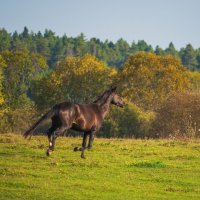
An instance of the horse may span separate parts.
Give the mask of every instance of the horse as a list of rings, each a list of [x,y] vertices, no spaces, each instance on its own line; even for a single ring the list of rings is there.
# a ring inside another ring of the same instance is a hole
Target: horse
[[[54,150],[56,138],[63,135],[70,129],[84,133],[83,135],[82,148],[75,147],[73,151],[81,151],[81,158],[86,158],[84,153],[86,149],[91,149],[94,139],[96,132],[101,128],[103,120],[108,113],[111,103],[119,107],[124,107],[124,102],[120,96],[116,92],[116,87],[112,87],[107,90],[101,95],[93,102],[88,104],[81,104],[69,102],[64,102],[54,105],[50,111],[45,114],[36,122],[23,134],[26,139],[29,135],[31,137],[34,131],[39,125],[41,123],[51,117],[52,122],[51,126],[47,132],[49,143],[49,147],[46,153],[48,157]],[[87,147],[87,139],[89,135],[89,142]]]

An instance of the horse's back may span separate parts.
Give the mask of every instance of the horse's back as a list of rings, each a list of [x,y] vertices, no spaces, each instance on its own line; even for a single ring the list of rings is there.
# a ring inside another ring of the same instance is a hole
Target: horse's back
[[[59,103],[55,105],[54,104],[54,108],[59,109],[68,109],[73,107],[76,105],[74,103],[67,101]]]
[[[97,116],[101,114],[100,109],[99,111],[99,106],[95,104],[77,104],[75,105],[78,113],[84,115],[86,117],[94,117],[94,115]]]
[[[54,107],[56,110],[57,111],[56,114],[59,118],[64,126],[66,126],[70,127],[72,125],[73,121],[75,118],[75,104],[71,102],[61,102],[63,103],[56,104]]]

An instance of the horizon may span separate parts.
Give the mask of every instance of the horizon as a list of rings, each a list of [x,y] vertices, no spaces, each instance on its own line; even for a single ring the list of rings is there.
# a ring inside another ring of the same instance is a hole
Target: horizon
[[[28,29],[29,35],[30,33],[37,34],[39,31],[43,36],[45,32],[45,30],[51,31],[56,35],[54,36],[63,37],[65,34],[68,38],[69,37],[75,38],[81,35],[82,34],[83,34],[86,40],[87,41],[88,41],[93,38],[99,39],[102,42],[106,42],[104,41],[108,40],[108,42],[111,42],[115,44],[118,40],[122,39],[128,43],[130,47],[131,45],[134,41],[136,45],[139,41],[143,41],[147,43],[147,45],[149,45],[155,50],[157,46],[160,48],[164,49],[168,48],[170,43],[173,43],[174,46],[177,51],[180,51],[181,49],[181,48],[185,48],[188,44],[191,44],[192,45],[194,49],[200,49],[200,47],[195,48],[191,43],[186,44],[186,45],[180,48],[178,48],[176,47],[172,41],[165,47],[164,48],[158,45],[154,46],[146,41],[144,40],[134,40],[130,43],[125,39],[124,38],[120,38],[115,41],[109,40],[108,39],[102,40],[101,39],[101,38],[94,37],[88,38],[87,37],[84,33],[81,32],[81,33],[75,36],[69,36],[65,33],[62,35],[60,35],[56,34],[56,32],[52,30],[47,28],[44,30],[43,31],[39,30],[36,32],[35,33],[32,29],[31,31],[27,26],[24,26]],[[19,34],[21,34],[22,33],[24,29],[20,31],[19,32],[16,30],[12,32],[8,32],[3,26],[2,29],[4,29],[10,34],[14,34],[14,32],[17,32]],[[0,28],[1,30],[1,26]]]
[[[36,33],[39,31],[44,33],[45,29],[52,30],[57,35],[61,37],[65,34],[69,37],[76,37],[82,33],[83,33],[87,40],[94,37],[99,39],[102,41],[108,40],[114,43],[121,38],[128,42],[130,44],[134,41],[144,40],[147,44],[151,45],[154,49],[157,45],[164,49],[172,42],[177,50],[184,48],[187,44],[191,44],[195,49],[200,48],[200,26],[198,26],[197,21],[200,17],[200,1],[196,0],[189,1],[187,0],[172,0],[164,1],[154,0],[150,1],[144,0],[125,0],[121,1],[105,0],[98,1],[86,0],[85,1],[77,0],[72,1],[66,0],[44,0],[41,2],[38,0],[31,1],[19,0],[1,0],[0,5],[0,28],[4,28],[10,33],[14,33],[14,31],[21,33],[26,25],[29,31]]]

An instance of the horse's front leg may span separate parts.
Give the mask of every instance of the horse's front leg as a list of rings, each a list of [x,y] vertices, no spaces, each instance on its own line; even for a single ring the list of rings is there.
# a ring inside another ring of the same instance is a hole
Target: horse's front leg
[[[83,137],[83,141],[82,146],[81,148],[77,147],[74,148],[74,151],[83,151],[86,149],[91,149],[92,147],[92,143],[93,145],[94,138],[96,131],[91,131],[93,132],[88,132],[84,133]],[[86,148],[87,141],[87,137],[89,134],[89,142],[87,147]],[[83,149],[84,147],[84,150]]]
[[[85,145],[86,148],[86,143],[87,137],[89,133],[87,132],[88,133],[84,132],[83,137],[82,147],[76,147],[75,146],[74,151],[82,151],[83,146]]]
[[[84,152],[86,148],[87,141],[88,133],[86,132],[84,132],[82,145],[81,152],[82,150],[81,157],[81,158],[85,158]]]
[[[92,145],[94,140],[95,132],[93,131],[91,132],[90,133],[90,134],[88,146],[87,148],[90,149],[92,148]]]

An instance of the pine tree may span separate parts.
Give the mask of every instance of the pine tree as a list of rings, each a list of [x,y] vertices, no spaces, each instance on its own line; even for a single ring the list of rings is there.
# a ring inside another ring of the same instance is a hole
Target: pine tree
[[[196,69],[198,64],[197,61],[196,57],[196,53],[194,49],[191,44],[188,44],[184,50],[182,55],[181,57],[183,65],[187,66],[190,70],[194,70]]]
[[[168,48],[165,49],[165,54],[168,55],[178,56],[178,53],[174,46],[172,42],[171,41],[168,47]]]
[[[10,42],[11,44],[10,37],[10,36],[8,32],[4,29],[0,29],[0,51],[6,50],[10,48]]]

